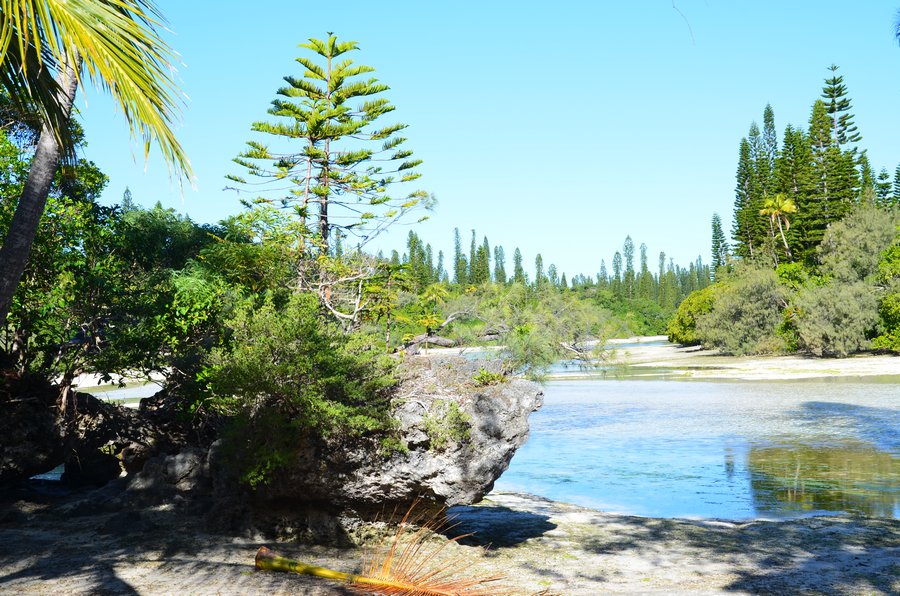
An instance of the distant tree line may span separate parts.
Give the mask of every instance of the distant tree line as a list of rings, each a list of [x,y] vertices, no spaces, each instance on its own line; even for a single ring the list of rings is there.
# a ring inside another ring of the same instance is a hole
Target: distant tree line
[[[709,286],[713,270],[699,258],[685,267],[678,265],[662,251],[658,256],[658,267],[652,272],[649,266],[647,245],[642,243],[639,248],[639,267],[635,267],[635,245],[630,236],[626,236],[622,249],[613,255],[611,272],[602,258],[599,272],[593,275],[577,274],[570,279],[554,263],[546,266],[540,252],[536,255],[533,269],[526,273],[521,251],[517,246],[513,252],[511,272],[507,273],[506,250],[498,244],[493,247],[485,235],[479,243],[476,231],[472,229],[468,251],[464,251],[459,228],[454,230],[454,252],[452,256],[452,271],[446,270],[443,250],[437,253],[413,231],[408,232],[406,251],[402,254],[395,250],[387,257],[379,252],[379,258],[406,269],[413,292],[420,292],[435,282],[465,288],[489,283],[508,285],[516,283],[533,289],[578,290],[593,288],[610,292],[617,298],[625,300],[639,299],[655,302],[664,309],[673,310],[687,294]]]

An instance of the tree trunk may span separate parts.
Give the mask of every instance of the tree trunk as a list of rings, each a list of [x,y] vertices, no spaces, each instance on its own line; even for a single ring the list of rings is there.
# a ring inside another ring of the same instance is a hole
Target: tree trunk
[[[778,222],[778,226],[779,230],[786,252],[786,256],[788,257],[789,261],[793,262],[793,258],[788,244],[784,230],[782,226],[781,220],[779,217]]]
[[[6,237],[0,249],[0,328],[5,327],[7,318],[14,294],[27,264],[33,243],[59,161],[61,150],[59,142],[50,128],[45,123],[42,128],[30,170]],[[77,86],[77,80],[73,66],[67,63],[62,68],[57,79],[60,89],[60,106],[68,118],[73,104]]]

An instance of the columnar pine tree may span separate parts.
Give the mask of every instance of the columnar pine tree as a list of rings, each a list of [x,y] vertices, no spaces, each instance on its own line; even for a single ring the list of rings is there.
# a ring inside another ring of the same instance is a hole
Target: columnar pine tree
[[[736,254],[743,258],[752,257],[757,247],[754,243],[758,208],[757,203],[758,191],[751,153],[750,142],[744,137],[740,142],[738,167],[736,174],[736,180],[734,210],[734,220],[732,232]]]
[[[433,256],[433,250],[430,244],[426,244],[424,253],[425,267],[427,285],[440,281],[439,277],[436,276],[436,271]]]
[[[628,298],[634,298],[635,294],[635,280],[634,257],[634,244],[629,234],[626,238],[623,244],[623,253],[625,268],[623,279],[623,289],[624,295]]]
[[[623,293],[622,270],[622,254],[617,250],[613,257],[612,262],[613,273],[610,282],[611,288],[617,296],[622,297]]]
[[[862,150],[859,154],[857,163],[860,179],[859,200],[869,203],[873,203],[875,199],[875,175],[868,157],[866,150]]]
[[[483,243],[476,248],[474,258],[470,266],[471,271],[469,279],[469,283],[473,285],[480,285],[491,281],[490,272],[490,250],[487,238],[485,237]]]
[[[523,258],[519,248],[517,246],[514,251],[513,262],[513,282],[519,284],[526,285],[527,281],[523,265]]]
[[[501,284],[507,284],[507,275],[505,269],[505,252],[502,246],[498,245],[494,249],[494,282]]]
[[[447,282],[447,273],[444,269],[444,254],[442,250],[439,250],[438,254],[437,263],[435,269],[435,273],[434,277],[437,282]]]
[[[535,276],[534,285],[535,289],[539,289],[543,287],[546,283],[546,278],[544,272],[543,261],[542,257],[540,253],[537,253],[535,260]]]
[[[601,259],[600,270],[597,277],[598,286],[602,289],[609,287],[609,277],[605,259]]]
[[[638,280],[637,297],[648,300],[653,299],[653,277],[648,268],[647,245],[643,242],[640,246],[640,271]]]
[[[755,248],[761,246],[765,241],[768,231],[764,221],[757,215],[766,197],[770,194],[774,179],[774,160],[770,160],[770,152],[778,150],[775,145],[768,145],[766,137],[773,134],[762,135],[755,121],[751,124],[748,134],[748,142],[750,150],[750,158],[752,166],[752,193],[750,197],[750,209],[749,218]],[[767,126],[774,129],[774,117],[770,109],[768,115],[770,121]]]
[[[775,176],[775,167],[778,154],[777,132],[775,127],[774,112],[770,104],[767,104],[764,110],[763,119],[762,151],[757,166],[761,189],[763,196],[767,196],[775,192],[774,187],[776,183]]]
[[[461,247],[461,240],[460,233],[458,228],[454,228],[454,282],[462,287],[467,284],[468,263],[466,257],[463,253]]]
[[[667,293],[667,289],[665,285],[666,265],[666,254],[660,251],[658,263],[658,270],[657,283],[658,287],[657,302],[660,306],[664,306],[668,299]]]
[[[891,181],[889,172],[886,168],[882,168],[877,177],[875,185],[875,194],[876,204],[881,207],[886,207],[892,204],[891,187]]]
[[[831,120],[831,130],[836,145],[840,148],[845,145],[856,145],[862,138],[853,122],[854,115],[850,112],[851,106],[851,101],[847,96],[847,89],[843,82],[843,76],[837,76],[838,66],[832,64],[828,69],[833,75],[826,79],[821,96],[825,101],[827,113]],[[851,151],[855,153],[856,149],[852,146]]]
[[[795,129],[789,124],[785,130],[782,150],[776,162],[776,191],[789,197],[798,209],[794,224],[786,234],[792,252],[798,259],[809,260],[814,256],[815,244],[811,243],[807,233],[809,229],[807,223],[813,214],[816,185],[812,166],[813,158],[809,138],[801,129]]]
[[[476,256],[477,245],[476,244],[476,231],[472,228],[471,233],[470,250],[468,260],[469,266],[467,272],[467,283],[471,285],[474,283],[474,271]]]
[[[714,213],[712,217],[711,228],[712,226],[712,244],[711,248],[712,262],[711,274],[714,280],[720,270],[725,266],[727,257],[727,245],[721,224],[721,220],[718,213]]]
[[[670,257],[664,280],[665,290],[666,301],[660,306],[667,310],[673,310],[679,301],[680,293],[677,272],[673,261]]]
[[[854,153],[847,151],[840,151],[832,131],[832,120],[827,111],[827,107],[822,100],[817,100],[814,104],[810,121],[809,137],[812,154],[812,170],[815,187],[808,205],[799,205],[804,226],[805,244],[815,246],[820,242],[828,225],[832,222],[840,219],[850,211],[858,196],[859,180]]]
[[[557,268],[555,264],[551,264],[548,268],[547,279],[548,285],[552,288],[557,288],[559,285],[559,277]]]
[[[896,204],[900,204],[900,165],[898,165],[895,171],[893,182],[893,199]]]

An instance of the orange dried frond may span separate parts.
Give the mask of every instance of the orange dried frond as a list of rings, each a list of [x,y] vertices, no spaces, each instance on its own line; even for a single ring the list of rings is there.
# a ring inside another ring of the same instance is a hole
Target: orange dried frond
[[[415,502],[401,521],[388,548],[380,553],[373,553],[363,575],[354,577],[349,586],[357,593],[414,596],[492,596],[506,591],[495,583],[504,577],[500,575],[466,577],[466,572],[472,567],[472,563],[461,556],[451,556],[441,560],[439,556],[446,546],[465,536],[460,536],[436,545],[427,544],[432,533],[448,528],[442,511],[427,519],[420,515],[413,523],[409,519],[416,506]],[[414,531],[410,526],[419,526]]]

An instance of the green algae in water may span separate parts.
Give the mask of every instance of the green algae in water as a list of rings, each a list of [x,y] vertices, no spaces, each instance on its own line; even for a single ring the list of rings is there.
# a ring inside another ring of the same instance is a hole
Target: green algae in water
[[[759,512],[790,512],[807,513],[826,511],[840,511],[872,517],[892,517],[895,511],[900,480],[900,460],[865,443],[847,440],[843,446],[798,444],[787,446],[750,448],[748,459],[754,501]]]

